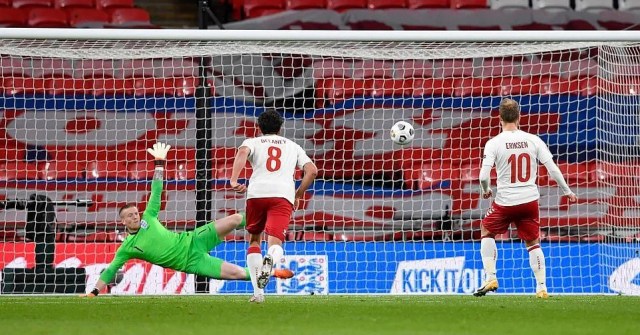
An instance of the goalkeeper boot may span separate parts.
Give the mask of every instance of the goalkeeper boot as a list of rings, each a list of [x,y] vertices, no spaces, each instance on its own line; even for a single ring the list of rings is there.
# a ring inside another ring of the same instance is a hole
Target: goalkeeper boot
[[[281,279],[288,279],[293,277],[295,275],[294,274],[291,270],[284,268],[280,269],[273,269],[272,274],[273,277]]]
[[[488,279],[483,285],[483,286],[478,289],[473,295],[477,297],[480,297],[485,295],[489,292],[496,291],[498,288],[498,283],[497,279]]]
[[[263,260],[263,263],[260,274],[258,276],[257,280],[257,284],[258,288],[262,289],[266,287],[269,281],[271,274],[273,266],[273,261],[270,255],[266,255]]]
[[[259,304],[264,303],[264,295],[260,294],[256,295],[254,295],[250,298],[249,302]]]
[[[549,296],[546,290],[541,290],[536,292],[536,298],[543,299],[548,299]]]

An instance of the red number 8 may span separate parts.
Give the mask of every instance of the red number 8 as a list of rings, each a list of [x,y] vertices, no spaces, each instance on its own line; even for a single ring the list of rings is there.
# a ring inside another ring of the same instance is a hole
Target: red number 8
[[[278,147],[272,146],[268,148],[268,158],[266,162],[266,169],[271,172],[273,172],[279,170],[281,166],[281,162],[280,158],[282,153],[281,149]]]

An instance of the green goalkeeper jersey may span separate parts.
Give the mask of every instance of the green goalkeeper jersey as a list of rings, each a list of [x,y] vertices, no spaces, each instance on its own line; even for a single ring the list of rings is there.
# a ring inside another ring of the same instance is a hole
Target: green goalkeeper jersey
[[[140,222],[140,229],[135,233],[128,235],[116,252],[115,257],[109,265],[103,272],[100,277],[103,282],[110,283],[113,279],[117,271],[130,259],[140,259],[163,267],[181,271],[185,271],[187,265],[189,252],[193,238],[192,234],[182,233],[179,234],[168,230],[159,222],[158,215],[161,205],[161,195],[163,187],[163,179],[153,179],[151,187],[151,196],[149,200]]]

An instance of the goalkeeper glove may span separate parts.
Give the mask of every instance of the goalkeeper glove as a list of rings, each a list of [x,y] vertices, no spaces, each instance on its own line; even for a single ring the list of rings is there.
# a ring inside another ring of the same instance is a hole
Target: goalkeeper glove
[[[167,154],[171,147],[172,146],[159,142],[154,144],[152,148],[148,148],[147,151],[149,153],[154,157],[156,161],[162,161],[166,160]]]
[[[92,298],[98,296],[99,294],[99,290],[96,288],[95,288],[89,293],[80,295],[80,297]]]

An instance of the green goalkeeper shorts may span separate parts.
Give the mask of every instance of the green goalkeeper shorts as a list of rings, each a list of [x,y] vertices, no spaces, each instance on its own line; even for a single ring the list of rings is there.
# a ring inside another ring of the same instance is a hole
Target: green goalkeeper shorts
[[[215,221],[212,221],[203,226],[200,227],[191,232],[193,235],[192,243],[188,258],[187,267],[185,272],[217,279],[220,278],[221,272],[221,267],[224,261],[222,259],[211,256],[209,252],[224,241],[218,236],[215,227]]]

